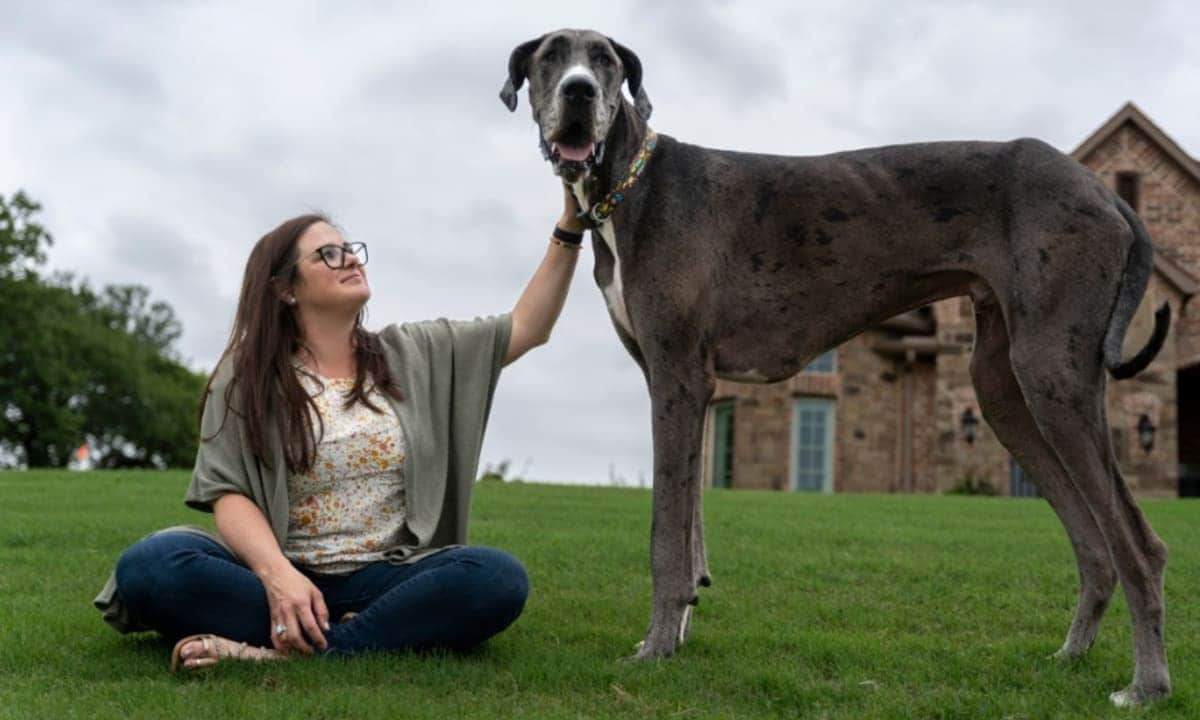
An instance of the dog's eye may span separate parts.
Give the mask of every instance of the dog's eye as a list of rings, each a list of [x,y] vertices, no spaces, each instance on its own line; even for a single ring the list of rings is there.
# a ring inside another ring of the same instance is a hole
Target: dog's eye
[[[542,59],[548,62],[555,62],[558,58],[558,54],[556,50],[550,49],[545,52]]]
[[[597,59],[600,65],[607,67],[612,65],[612,61],[610,57],[605,54],[600,54]]]

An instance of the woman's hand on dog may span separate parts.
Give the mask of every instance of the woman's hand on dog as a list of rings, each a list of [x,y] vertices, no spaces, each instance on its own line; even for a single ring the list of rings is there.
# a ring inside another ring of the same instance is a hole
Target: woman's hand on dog
[[[556,225],[564,230],[572,232],[583,232],[585,228],[578,216],[580,209],[576,200],[570,188],[566,183],[562,184],[564,199],[564,204],[562,216]]]

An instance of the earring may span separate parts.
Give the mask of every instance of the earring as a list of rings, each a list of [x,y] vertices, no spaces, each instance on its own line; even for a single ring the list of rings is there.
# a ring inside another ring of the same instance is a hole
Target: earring
[[[287,299],[287,303],[294,306],[297,302],[295,297],[293,296],[292,296]]]

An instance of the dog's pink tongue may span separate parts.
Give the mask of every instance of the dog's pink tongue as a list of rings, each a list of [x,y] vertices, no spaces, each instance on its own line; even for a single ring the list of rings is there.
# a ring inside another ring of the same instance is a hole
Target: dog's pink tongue
[[[594,144],[590,144],[576,147],[563,145],[558,146],[560,157],[567,160],[576,161],[584,161],[593,152]]]

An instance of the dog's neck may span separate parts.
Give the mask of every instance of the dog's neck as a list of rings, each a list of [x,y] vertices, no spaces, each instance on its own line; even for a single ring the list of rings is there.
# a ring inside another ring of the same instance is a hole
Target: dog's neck
[[[606,150],[601,162],[589,173],[582,183],[583,197],[588,206],[600,201],[611,190],[615,183],[624,178],[635,155],[639,152],[649,127],[628,101],[622,98],[615,118],[605,139]]]

